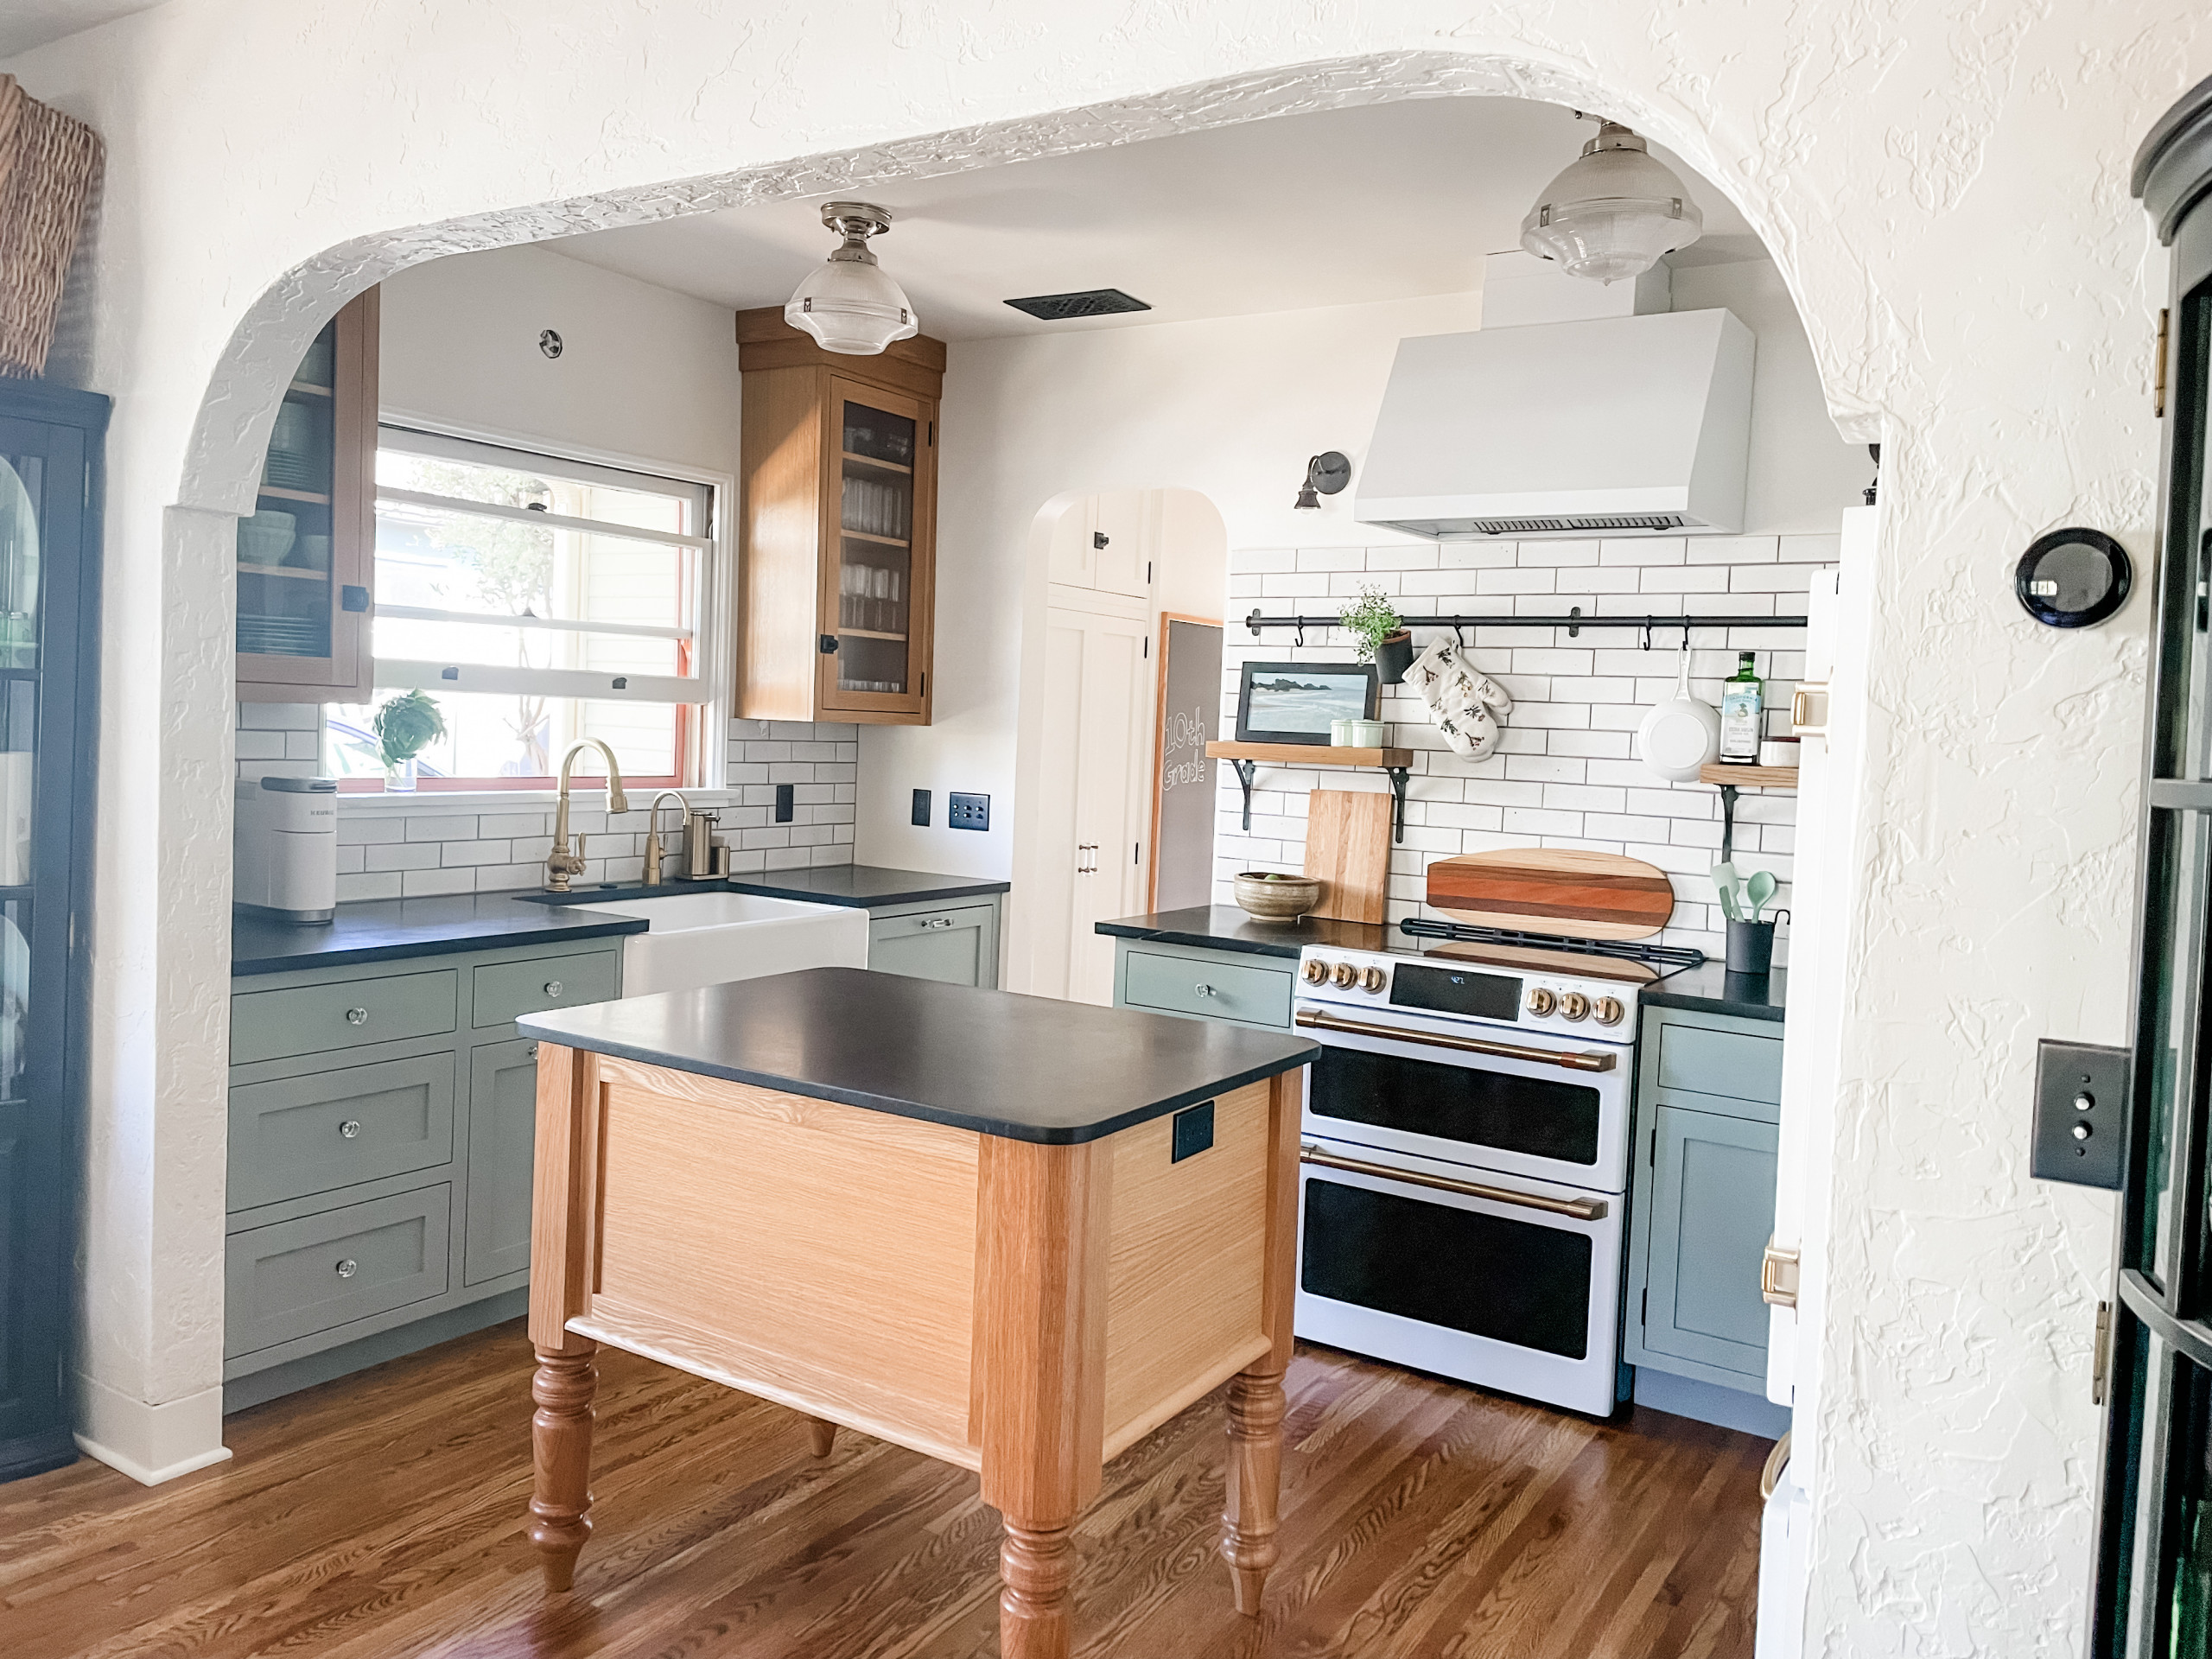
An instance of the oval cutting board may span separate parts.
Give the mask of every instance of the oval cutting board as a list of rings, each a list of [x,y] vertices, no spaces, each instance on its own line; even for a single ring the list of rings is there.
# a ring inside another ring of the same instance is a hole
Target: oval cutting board
[[[1455,920],[1485,926],[1595,939],[1637,939],[1660,931],[1671,915],[1675,897],[1667,875],[1656,866],[1625,856],[1578,849],[1527,848],[1459,855],[1432,861],[1427,872],[1427,904]]]

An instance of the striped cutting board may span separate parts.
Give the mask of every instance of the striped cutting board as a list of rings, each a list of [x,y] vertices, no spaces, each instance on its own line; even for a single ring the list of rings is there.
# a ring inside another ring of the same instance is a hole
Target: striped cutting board
[[[1528,848],[1459,855],[1431,862],[1427,872],[1427,904],[1454,921],[1555,935],[1603,939],[1640,938],[1660,931],[1671,915],[1675,895],[1666,874],[1654,865],[1620,855],[1581,850]]]

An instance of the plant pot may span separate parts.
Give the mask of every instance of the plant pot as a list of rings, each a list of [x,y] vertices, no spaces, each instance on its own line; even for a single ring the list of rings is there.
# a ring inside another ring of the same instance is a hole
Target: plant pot
[[[1384,638],[1376,646],[1375,657],[1381,682],[1385,684],[1399,683],[1414,661],[1414,653],[1410,629],[1402,629]]]
[[[1728,974],[1763,976],[1770,972],[1776,923],[1770,921],[1754,922],[1734,920],[1727,921],[1726,970]]]

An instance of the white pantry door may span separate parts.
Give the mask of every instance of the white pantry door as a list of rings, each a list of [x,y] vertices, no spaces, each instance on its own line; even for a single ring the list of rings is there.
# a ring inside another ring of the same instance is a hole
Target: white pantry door
[[[1035,957],[1034,992],[1104,1005],[1113,1001],[1113,941],[1095,933],[1095,923],[1141,912],[1144,871],[1141,862],[1153,677],[1146,620],[1055,607],[1048,612],[1036,909],[1041,924]]]

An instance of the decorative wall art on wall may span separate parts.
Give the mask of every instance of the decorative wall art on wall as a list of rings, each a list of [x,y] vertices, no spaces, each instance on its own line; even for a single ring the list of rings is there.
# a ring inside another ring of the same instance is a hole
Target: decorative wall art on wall
[[[1326,746],[1330,741],[1330,726],[1335,720],[1373,720],[1379,715],[1380,679],[1375,664],[1357,663],[1257,662],[1244,664],[1240,690],[1236,737],[1237,741]]]

